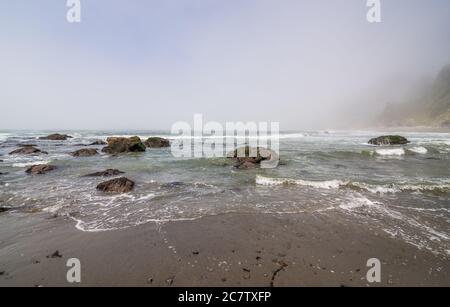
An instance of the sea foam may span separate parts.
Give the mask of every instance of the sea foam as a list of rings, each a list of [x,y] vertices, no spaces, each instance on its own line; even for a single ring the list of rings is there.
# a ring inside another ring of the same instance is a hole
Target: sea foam
[[[377,155],[382,156],[404,156],[405,154],[405,150],[402,148],[396,148],[394,149],[379,149],[375,151]]]
[[[428,152],[428,150],[424,147],[415,147],[408,149],[408,151],[418,154],[427,154]]]
[[[339,180],[321,181],[309,181],[297,179],[277,178],[271,178],[260,176],[256,176],[256,184],[266,186],[289,185],[297,185],[323,189],[338,189],[342,185],[347,184],[344,182]]]

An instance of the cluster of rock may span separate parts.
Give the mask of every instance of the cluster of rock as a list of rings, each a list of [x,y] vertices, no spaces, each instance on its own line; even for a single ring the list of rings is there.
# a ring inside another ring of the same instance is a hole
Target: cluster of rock
[[[143,142],[138,136],[126,138],[124,137],[111,137],[107,139],[107,146],[102,149],[102,153],[103,152],[110,154],[118,154],[134,152],[145,152],[147,148],[163,148],[170,147],[170,141],[166,139],[157,137],[152,137]]]
[[[106,142],[98,140],[88,145],[81,144],[78,146],[98,146],[107,145],[101,151],[109,154],[117,154],[137,152],[145,152],[147,148],[163,148],[170,147],[170,141],[164,138],[154,137],[149,138],[143,143],[140,138],[136,136],[127,138],[123,137],[109,137]],[[132,180],[124,177],[120,177],[98,184],[97,189],[104,192],[125,193],[129,192],[134,188],[135,184]],[[39,154],[49,154],[40,150],[33,144],[21,144],[19,149],[12,151],[10,155],[20,154],[24,155]],[[54,170],[58,167],[46,164],[44,164],[30,166],[25,172],[32,175],[42,175]],[[94,148],[85,148],[69,153],[75,157],[89,157],[98,155],[98,150]],[[114,169],[107,170],[86,175],[85,177],[111,177],[123,174],[121,171]],[[63,141],[73,137],[62,134],[52,134],[38,139],[42,140]],[[0,175],[4,175],[2,172]]]
[[[387,136],[382,136],[369,140],[369,144],[379,146],[401,145],[405,145],[410,143],[406,138],[398,135],[385,135]]]

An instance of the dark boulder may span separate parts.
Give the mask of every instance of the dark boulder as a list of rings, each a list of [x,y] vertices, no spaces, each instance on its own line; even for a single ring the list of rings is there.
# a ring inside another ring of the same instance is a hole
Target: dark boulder
[[[73,137],[70,137],[72,136],[60,134],[56,133],[57,134],[53,134],[43,137],[38,138],[41,140],[46,140],[59,141],[66,140]]]
[[[37,175],[46,174],[46,173],[56,169],[56,166],[55,166],[43,164],[41,165],[34,165],[27,169],[26,172],[26,173],[34,175]]]
[[[246,146],[237,149],[229,154],[228,157],[237,160],[236,168],[241,169],[250,169],[259,167],[263,161],[266,161],[274,159],[278,159],[277,154],[271,150],[265,148],[259,147],[254,148],[252,147]]]
[[[13,208],[1,207],[0,208],[0,213],[3,213],[11,210]]]
[[[20,148],[8,154],[11,155],[17,155],[21,154],[22,155],[41,154],[49,154],[46,152],[42,151],[39,149],[32,146],[27,146]]]
[[[410,143],[407,139],[401,136],[395,135],[389,135],[385,136],[381,136],[377,138],[371,139],[368,144],[380,146],[397,145],[405,145],[409,143]]]
[[[110,177],[119,175],[125,173],[116,169],[109,169],[101,172],[98,172],[86,175],[85,177]]]
[[[111,154],[116,154],[134,152],[145,152],[146,148],[139,137],[134,137],[127,138],[121,137],[111,137],[107,139],[108,145],[102,149],[102,153],[103,152]]]
[[[170,143],[171,142],[167,139],[162,138],[158,137],[149,137],[144,143],[146,147],[151,148],[166,148],[171,146]]]
[[[97,189],[104,192],[125,193],[130,192],[134,187],[135,183],[132,181],[124,177],[121,177],[104,182],[100,183],[97,187]]]
[[[70,154],[73,156],[76,157],[89,157],[97,155],[98,153],[97,149],[88,148],[86,149],[81,149],[76,151]]]

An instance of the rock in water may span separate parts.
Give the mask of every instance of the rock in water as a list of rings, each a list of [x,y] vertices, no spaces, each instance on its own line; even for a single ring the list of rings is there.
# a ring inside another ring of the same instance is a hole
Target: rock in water
[[[101,140],[96,140],[98,141],[95,141],[88,146],[94,146],[107,145],[107,143]]]
[[[73,137],[66,135],[60,134],[56,133],[58,134],[53,134],[43,137],[38,138],[41,140],[48,140],[57,141],[66,140]]]
[[[19,144],[16,146],[21,147],[37,147],[37,145],[35,144]]]
[[[390,135],[386,136],[381,136],[377,138],[371,139],[368,144],[380,146],[395,145],[405,145],[409,143],[410,143],[407,139],[401,136],[395,135]]]
[[[46,173],[56,169],[56,167],[55,166],[43,164],[44,165],[34,165],[27,169],[26,172],[26,173],[34,175],[37,175],[46,174]]]
[[[111,154],[116,154],[132,152],[145,152],[146,148],[139,137],[135,136],[130,138],[118,137],[111,137],[107,139],[108,145],[102,149],[102,153],[103,152]]]
[[[114,179],[101,183],[97,186],[97,189],[106,192],[126,193],[131,191],[134,187],[135,183],[132,181],[124,177]]]
[[[167,139],[162,138],[158,137],[150,137],[143,143],[149,148],[163,148],[170,147],[170,141]]]
[[[94,149],[90,148],[88,149],[81,149],[76,151],[70,154],[73,156],[76,157],[90,157],[98,154],[97,149]]]
[[[243,169],[251,169],[256,168],[260,166],[261,162],[277,158],[276,153],[268,149],[260,147],[255,148],[247,146],[245,147],[239,148],[234,151],[228,155],[228,157],[237,160],[236,168]]]
[[[10,153],[8,154],[10,155],[14,155],[19,154],[23,155],[40,154],[49,154],[46,152],[42,151],[39,149],[32,146],[25,146]]]
[[[86,175],[85,177],[108,177],[115,176],[125,173],[116,169],[108,169],[108,170],[100,172],[98,172]]]

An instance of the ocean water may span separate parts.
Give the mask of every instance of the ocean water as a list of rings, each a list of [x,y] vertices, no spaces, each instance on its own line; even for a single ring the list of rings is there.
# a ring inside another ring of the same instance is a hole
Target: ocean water
[[[149,149],[144,153],[113,156],[102,154],[87,158],[74,158],[69,153],[85,147],[79,146],[100,139],[105,140],[109,136],[139,136],[143,139],[152,136],[174,137],[165,132],[137,131],[106,132],[102,131],[65,131],[75,137],[67,141],[43,141],[36,138],[49,134],[50,131],[3,131],[0,135],[0,172],[8,174],[0,176],[0,207],[14,208],[5,214],[44,212],[66,216],[81,231],[106,231],[131,227],[151,222],[163,223],[169,221],[192,220],[207,216],[227,213],[326,214],[346,222],[364,223],[371,229],[383,231],[394,238],[441,255],[450,256],[450,133],[401,133],[411,141],[410,145],[398,147],[376,147],[368,145],[368,139],[385,134],[377,131],[305,131],[280,133],[280,166],[275,169],[237,170],[228,158],[199,159],[180,159],[172,156],[170,149]],[[117,195],[105,194],[96,190],[96,184],[108,179],[82,177],[87,174],[112,168],[126,172],[125,176],[137,182],[132,193]],[[35,144],[49,155],[25,156],[7,155],[21,144]],[[48,163],[58,166],[57,170],[42,176],[29,176],[24,172],[29,165]]]

